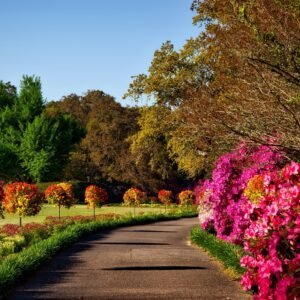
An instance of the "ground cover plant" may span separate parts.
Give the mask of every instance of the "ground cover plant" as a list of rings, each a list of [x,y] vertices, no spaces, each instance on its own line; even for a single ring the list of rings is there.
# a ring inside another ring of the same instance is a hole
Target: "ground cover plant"
[[[214,257],[218,259],[234,278],[240,278],[245,272],[245,268],[241,267],[240,261],[242,257],[245,253],[242,247],[222,240],[217,238],[215,235],[211,234],[204,230],[199,227],[196,227],[191,230],[190,239],[192,243],[204,249]]]

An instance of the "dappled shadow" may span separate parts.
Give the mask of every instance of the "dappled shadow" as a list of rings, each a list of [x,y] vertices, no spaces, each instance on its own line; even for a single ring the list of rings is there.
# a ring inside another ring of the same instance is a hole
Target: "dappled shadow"
[[[208,269],[206,267],[188,266],[131,266],[129,267],[120,267],[104,268],[101,270],[112,271],[146,271],[165,270],[169,271],[174,270],[204,270]]]

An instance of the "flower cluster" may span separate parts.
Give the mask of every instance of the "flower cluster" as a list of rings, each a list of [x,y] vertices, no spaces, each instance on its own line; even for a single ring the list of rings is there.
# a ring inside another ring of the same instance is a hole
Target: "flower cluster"
[[[88,205],[90,207],[95,207],[104,203],[108,202],[108,196],[107,192],[103,189],[95,185],[91,185],[87,187],[85,191],[85,201]]]
[[[262,175],[260,179],[254,178],[249,183],[248,188],[253,186],[255,182],[259,181],[259,191],[263,182],[262,193],[263,196],[247,203],[246,208],[247,213],[246,216],[250,221],[250,226],[246,229],[244,238],[245,238],[244,248],[250,254],[242,258],[241,263],[247,270],[242,279],[242,283],[246,289],[255,291],[255,299],[296,299],[300,294],[300,278],[299,274],[300,260],[300,164],[293,162],[285,167],[282,171],[274,172]],[[250,196],[249,201],[253,197],[248,190]]]
[[[9,213],[16,213],[20,216],[32,216],[37,214],[41,210],[41,206],[43,201],[43,195],[38,191],[38,187],[36,185],[23,182],[13,182],[15,183],[8,184],[4,186],[4,198],[2,204],[4,209]]]
[[[231,242],[242,244],[245,229],[249,227],[249,220],[245,218],[247,211],[247,207],[248,199],[243,193],[249,181],[253,176],[266,173],[277,170],[281,167],[283,160],[283,156],[276,150],[266,146],[250,146],[245,143],[241,143],[234,151],[225,154],[219,158],[213,171],[211,180],[207,180],[199,185],[195,190],[198,203],[202,196],[205,195],[202,205],[204,204],[213,210],[212,215],[208,220],[204,220],[204,227],[208,223],[213,224],[218,237]]]
[[[67,208],[71,207],[74,203],[73,191],[72,190],[69,185],[68,183],[68,186],[66,186],[62,184],[56,184],[48,186],[44,193],[45,193],[46,200],[50,203],[55,204],[60,207],[61,206],[67,207]]]
[[[125,192],[123,196],[124,204],[128,206],[136,206],[147,201],[147,197],[146,193],[136,188],[130,188]]]
[[[170,205],[173,201],[173,195],[172,191],[161,189],[158,193],[158,198],[160,202],[166,205]]]
[[[179,204],[183,206],[187,206],[195,204],[195,196],[194,191],[190,190],[182,190],[178,195]]]

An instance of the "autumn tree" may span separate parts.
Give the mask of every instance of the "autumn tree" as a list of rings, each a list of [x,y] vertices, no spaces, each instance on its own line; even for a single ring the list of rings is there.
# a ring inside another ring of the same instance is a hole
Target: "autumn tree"
[[[55,204],[58,208],[58,217],[60,221],[61,215],[61,207],[70,208],[75,202],[72,184],[68,183],[58,183],[60,184],[55,184],[48,186],[44,193],[45,193],[45,197],[48,202],[52,204]]]
[[[41,209],[43,201],[43,194],[39,192],[38,188],[36,185],[23,182],[13,182],[15,183],[6,184],[4,187],[4,196],[2,204],[6,212],[10,214],[18,214],[20,219],[20,226],[22,226],[22,217],[29,216],[33,216],[37,214]]]
[[[168,147],[171,157],[175,158],[179,168],[194,177],[202,173],[218,155],[230,149],[242,137],[259,144],[276,145],[285,149],[289,158],[299,158],[300,145],[298,136],[300,112],[299,91],[299,18],[300,10],[294,1],[225,1],[211,0],[199,1],[195,0],[192,7],[195,13],[194,23],[204,29],[196,38],[189,39],[183,47],[176,51],[169,41],[155,52],[148,74],[136,75],[125,96],[135,99],[145,95],[154,99],[156,104],[172,108],[172,114],[175,121],[173,131],[169,134]]]
[[[96,212],[95,214],[96,208],[96,206],[100,206],[107,202],[108,202],[108,196],[107,191],[95,185],[91,185],[87,187],[85,191],[85,202],[87,203],[88,207],[92,207],[94,216],[94,220],[96,217]]]

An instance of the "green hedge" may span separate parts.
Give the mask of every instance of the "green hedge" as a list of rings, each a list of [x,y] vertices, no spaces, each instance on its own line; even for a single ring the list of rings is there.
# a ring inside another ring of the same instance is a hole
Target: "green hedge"
[[[47,239],[36,243],[20,252],[17,254],[10,255],[2,260],[0,264],[0,296],[6,292],[19,280],[32,271],[40,267],[44,263],[49,260],[60,250],[69,246],[84,236],[93,233],[98,232],[104,229],[112,229],[117,227],[151,223],[152,222],[157,221],[177,219],[184,217],[193,217],[198,214],[192,210],[179,211],[166,214],[149,214],[133,217],[123,217],[120,219],[100,221],[93,221],[86,223],[80,223],[68,226],[64,231],[56,233]]]

